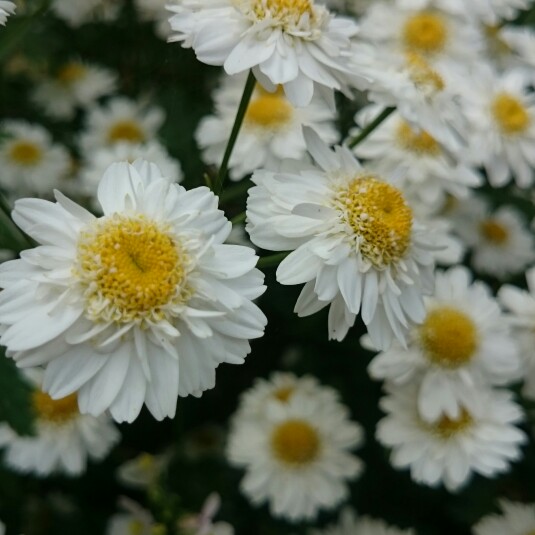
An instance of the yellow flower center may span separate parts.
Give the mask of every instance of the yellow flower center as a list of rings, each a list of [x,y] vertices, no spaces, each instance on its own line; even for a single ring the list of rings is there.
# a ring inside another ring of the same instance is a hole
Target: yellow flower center
[[[301,466],[313,462],[319,455],[321,443],[319,433],[308,422],[297,419],[292,420],[288,420],[278,425],[274,430],[271,437],[271,445],[274,456],[280,461],[284,463],[296,466]]]
[[[491,105],[492,113],[502,133],[510,135],[516,134],[520,134],[526,131],[530,124],[530,118],[527,109],[519,99],[512,95],[505,93],[501,93],[496,96]]]
[[[398,141],[402,148],[410,152],[420,155],[428,155],[435,156],[440,154],[440,146],[434,138],[424,130],[415,130],[406,122],[404,121],[400,123],[396,133]]]
[[[362,176],[352,180],[347,188],[340,191],[337,198],[338,207],[342,210],[344,219],[352,230],[358,243],[359,251],[378,268],[397,262],[403,257],[411,242],[413,215],[402,194],[397,188],[372,176]]]
[[[273,393],[273,397],[282,402],[285,403],[288,401],[293,394],[295,389],[291,386],[286,386],[288,387],[282,387],[278,389]]]
[[[285,97],[282,88],[279,87],[275,92],[270,93],[262,89],[257,90],[258,96],[251,101],[247,110],[245,117],[246,124],[256,127],[267,129],[279,129],[284,126],[291,120],[293,113],[293,109]]]
[[[402,37],[405,47],[409,50],[428,55],[440,52],[445,48],[448,36],[448,29],[445,20],[437,13],[429,11],[422,11],[409,18],[404,24],[402,32]]]
[[[505,244],[508,240],[509,236],[509,232],[507,228],[502,224],[496,220],[492,219],[488,219],[481,222],[479,226],[480,231],[484,238],[488,241],[496,245],[501,245]]]
[[[419,339],[427,358],[432,362],[445,368],[455,369],[469,362],[476,352],[478,345],[477,329],[472,319],[462,312],[451,307],[441,307],[429,312],[424,322],[419,328]]]
[[[62,424],[74,418],[79,414],[77,396],[76,394],[72,394],[66,397],[56,400],[52,399],[48,394],[39,390],[35,390],[32,395],[32,402],[33,408],[38,419],[49,423]]]
[[[253,10],[254,13],[258,19],[262,20],[269,16],[270,18],[279,19],[284,22],[296,24],[304,15],[308,14],[312,19],[314,15],[313,1],[309,0],[255,0]]]
[[[140,143],[145,141],[145,135],[140,125],[135,120],[124,120],[114,123],[109,129],[107,138],[109,143],[114,143],[122,141],[136,143]]]
[[[168,233],[168,229],[142,215],[130,216],[115,214],[109,217],[100,219],[94,228],[82,234],[79,241],[76,273],[82,285],[86,302],[86,314],[93,320],[103,320],[123,323],[148,319],[155,321],[161,320],[165,315],[164,307],[169,304],[182,304],[188,297],[186,282],[187,265],[190,261],[188,256],[181,247]]]
[[[437,422],[431,425],[431,429],[435,434],[444,439],[449,439],[461,433],[471,427],[474,422],[472,416],[463,408],[460,415],[457,419],[451,419],[445,415]]]
[[[43,155],[43,151],[41,147],[33,142],[24,140],[13,142],[9,150],[9,158],[13,161],[20,165],[29,167],[37,165],[42,159]]]
[[[416,87],[428,94],[433,95],[439,93],[445,89],[445,82],[441,75],[432,68],[429,64],[421,55],[413,53],[408,53],[406,56],[407,65],[409,76]]]
[[[79,63],[72,62],[66,64],[58,71],[57,75],[57,79],[63,86],[68,86],[84,78],[87,72],[87,70],[85,66]]]

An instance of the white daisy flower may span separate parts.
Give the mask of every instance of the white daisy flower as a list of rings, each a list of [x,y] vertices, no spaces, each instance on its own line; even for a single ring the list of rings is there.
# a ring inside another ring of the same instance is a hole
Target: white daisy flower
[[[141,489],[146,489],[157,483],[163,471],[168,465],[171,456],[165,454],[155,455],[144,452],[129,460],[120,465],[117,470],[117,478],[121,484],[129,487]]]
[[[171,157],[164,146],[154,139],[144,143],[130,143],[121,141],[111,146],[98,149],[86,157],[85,163],[80,173],[80,186],[86,193],[92,197],[93,206],[98,206],[97,191],[100,180],[110,165],[119,162],[127,162],[131,163],[139,159],[143,159],[156,164],[161,171],[163,177],[167,179],[170,183],[181,182],[183,176],[179,162]]]
[[[534,349],[535,345],[535,268],[531,268],[526,273],[527,291],[511,285],[505,285],[499,290],[498,297],[499,301],[509,313],[509,317],[521,349],[521,354],[524,358],[526,370],[525,372],[523,392],[525,396],[535,400],[535,353]]]
[[[471,264],[480,273],[502,278],[521,272],[531,263],[535,260],[535,240],[532,232],[528,229],[521,213],[511,206],[502,206],[495,211],[491,211],[489,206],[482,198],[473,198],[461,203],[451,216],[456,232],[472,251]]]
[[[504,385],[520,378],[523,373],[519,353],[508,326],[488,287],[480,281],[472,282],[470,272],[461,265],[444,272],[437,272],[434,296],[425,298],[426,316],[422,324],[414,328],[410,334],[410,342],[406,350],[397,342],[388,350],[377,355],[370,364],[369,371],[373,378],[390,380],[398,384],[418,382],[417,404],[423,420],[433,422],[443,416],[458,420],[464,408],[471,409],[473,403],[479,403],[477,385]]]
[[[255,504],[269,503],[271,514],[293,521],[315,518],[320,509],[332,509],[348,496],[347,481],[354,479],[361,472],[361,461],[349,452],[359,445],[362,439],[361,427],[350,421],[347,409],[334,400],[328,401],[325,397],[297,392],[284,403],[268,402],[265,406],[263,417],[258,419],[242,418],[237,414],[231,428],[227,450],[228,459],[233,465],[246,468],[246,475],[241,484],[241,491]]]
[[[171,27],[169,21],[169,13],[165,7],[169,4],[169,0],[134,0],[135,6],[142,20],[155,21],[155,26],[156,34],[162,39],[167,40],[171,33]]]
[[[0,448],[4,449],[4,462],[13,469],[25,473],[34,473],[40,476],[45,476],[55,473],[62,473],[73,476],[78,475],[85,471],[88,459],[101,460],[120,439],[120,434],[107,415],[97,417],[79,414],[77,397],[75,393],[54,401],[50,396],[41,390],[42,374],[41,370],[33,370],[24,375],[34,387],[31,398],[34,416],[35,436],[20,436],[6,424],[0,423]]]
[[[535,532],[535,504],[526,504],[501,500],[500,504],[503,514],[499,515],[495,514],[489,515],[480,520],[472,529],[473,535],[528,535]]]
[[[81,412],[98,415],[108,409],[116,421],[134,421],[145,403],[155,418],[174,417],[178,395],[199,395],[215,385],[215,370],[221,362],[241,364],[250,350],[249,339],[262,336],[266,318],[252,301],[265,291],[262,273],[254,268],[257,258],[251,248],[223,244],[232,226],[217,208],[217,197],[204,186],[188,191],[178,185],[169,183],[154,164],[144,161],[111,165],[99,185],[98,196],[104,215],[98,218],[56,191],[56,203],[35,199],[17,200],[12,219],[42,246],[23,252],[20,259],[0,265],[0,321],[4,328],[0,340],[20,367],[46,365],[44,388],[53,398],[63,397],[77,391]]]
[[[353,510],[349,508],[345,508],[340,514],[338,523],[321,530],[314,529],[309,531],[309,535],[401,535],[415,535],[414,530],[403,530],[389,526],[381,520],[377,520],[366,517],[357,518],[357,516]]]
[[[290,170],[278,172],[256,171],[252,179],[256,186],[250,189],[247,205],[247,230],[256,246],[275,251],[292,251],[277,268],[277,280],[282,284],[305,284],[294,309],[300,317],[310,315],[330,305],[328,325],[330,339],[343,340],[360,310],[375,345],[386,349],[394,336],[404,343],[409,324],[422,321],[424,317],[422,294],[432,291],[434,261],[432,252],[437,246],[432,235],[416,221],[400,190],[361,166],[346,147],[337,147],[333,153],[312,130],[305,130],[307,148],[318,166],[314,167],[304,163],[295,163]]]
[[[472,168],[459,161],[426,131],[415,128],[398,114],[394,113],[389,117],[353,150],[359,158],[367,160],[367,165],[379,174],[391,175],[401,168],[405,171],[400,177],[398,184],[410,198],[418,197],[423,204],[436,206],[444,204],[447,194],[459,198],[464,198],[468,196],[470,189],[481,186],[483,177]],[[379,115],[381,109],[377,106],[367,106],[356,115],[355,121],[363,128]]]
[[[474,159],[476,163],[483,163],[492,187],[501,187],[514,179],[517,185],[524,188],[530,187],[534,182],[535,155],[533,148],[535,144],[535,95],[530,89],[531,79],[524,70],[513,70],[498,74],[488,65],[479,65],[473,69],[470,83],[463,84],[463,97],[464,113],[472,128],[469,146],[465,155]]]
[[[111,21],[115,19],[119,13],[124,0],[84,0],[83,2],[70,0],[53,0],[51,7],[57,17],[63,20],[69,25],[73,27],[77,27],[85,23],[97,20]]]
[[[535,79],[535,32],[533,28],[525,26],[520,26],[511,24],[489,27],[486,28],[487,43],[492,43],[487,45],[487,47],[492,55],[490,59],[495,61],[500,68],[517,68],[524,69],[528,77],[531,81],[533,86]]]
[[[322,5],[311,0],[183,0],[167,6],[175,15],[170,18],[173,33],[169,40],[181,42],[184,48],[193,48],[199,60],[210,65],[223,66],[228,75],[234,75],[252,69],[259,82],[267,89],[272,89],[277,85],[282,85],[287,98],[296,106],[302,107],[310,103],[316,85],[328,90],[336,89],[348,92],[349,87],[357,78],[355,69],[348,64],[348,59],[352,54],[352,39],[359,29],[352,19],[340,17],[331,13]]]
[[[90,108],[86,121],[85,132],[81,135],[80,142],[83,153],[87,155],[100,148],[110,147],[121,142],[140,144],[151,141],[155,137],[165,118],[164,112],[160,107],[150,106],[143,102],[136,102],[124,97],[116,97],[101,106]]]
[[[305,108],[295,108],[284,95],[281,87],[271,93],[257,85],[250,102],[229,163],[230,179],[237,180],[260,168],[274,170],[279,169],[281,160],[288,158],[301,159],[306,155],[306,147],[301,126],[306,125],[314,128],[326,143],[335,143],[339,136],[334,126],[334,112],[317,95]],[[226,79],[215,93],[214,98],[216,110],[214,115],[206,117],[200,122],[196,135],[197,143],[203,151],[203,158],[207,163],[217,165],[221,163],[233,125],[245,80],[242,76]]]
[[[474,472],[486,477],[494,477],[509,470],[510,464],[522,457],[521,445],[527,441],[526,435],[516,426],[524,417],[521,407],[513,401],[511,392],[479,389],[477,393],[478,402],[469,409],[464,408],[458,418],[450,418],[445,415],[434,423],[425,423],[417,409],[417,389],[415,384],[402,387],[388,387],[388,395],[381,400],[380,405],[386,416],[378,423],[377,438],[384,446],[392,448],[390,460],[396,469],[410,469],[411,477],[415,482],[433,487],[443,484],[451,492],[458,491],[469,482]]]
[[[61,146],[54,144],[50,135],[43,127],[16,120],[10,120],[2,122],[1,129],[3,134],[0,141],[0,164],[2,168],[0,175],[0,185],[12,196],[16,198],[26,195],[39,194],[50,194],[53,188],[58,186],[62,178],[66,176],[70,169],[70,159],[67,151]]]
[[[0,0],[0,25],[5,25],[6,22],[9,16],[14,14],[16,9],[15,3],[5,0]]]
[[[99,66],[91,65],[78,61],[70,61],[62,66],[53,77],[36,83],[33,92],[32,99],[51,116],[60,119],[71,119],[78,107],[85,107],[93,103],[99,98],[115,91],[117,82],[115,74],[109,70]]]

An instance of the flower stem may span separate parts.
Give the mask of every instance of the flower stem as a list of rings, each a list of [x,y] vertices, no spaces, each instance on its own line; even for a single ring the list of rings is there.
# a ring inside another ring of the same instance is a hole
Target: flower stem
[[[358,135],[348,141],[346,144],[348,147],[353,148],[356,146],[369,136],[383,121],[393,113],[396,108],[394,107],[387,107],[370,123],[364,128],[361,131]]]
[[[220,194],[219,198],[221,203],[229,202],[247,193],[248,189],[253,185],[249,179],[245,179],[240,182],[234,186],[228,188]]]
[[[277,253],[272,255],[261,257],[258,262],[257,265],[258,268],[264,268],[276,266],[290,254],[290,250],[285,252]]]
[[[231,220],[232,225],[236,225],[245,222],[246,217],[246,213],[245,211],[237,215],[233,218]]]
[[[236,115],[232,130],[225,151],[222,163],[220,167],[216,183],[213,191],[218,195],[220,194],[228,171],[228,164],[237,138],[251,98],[256,82],[255,78],[251,70],[249,72],[239,106]]]

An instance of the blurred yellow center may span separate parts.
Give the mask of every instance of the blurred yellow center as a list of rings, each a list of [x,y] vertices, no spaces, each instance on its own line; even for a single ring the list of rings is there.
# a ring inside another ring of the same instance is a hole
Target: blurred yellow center
[[[431,426],[433,432],[444,439],[449,439],[471,427],[473,423],[473,419],[469,413],[463,408],[460,415],[457,419],[451,419],[444,415],[440,420]]]
[[[41,147],[30,141],[20,140],[22,141],[17,141],[12,144],[9,150],[9,155],[10,159],[20,165],[27,166],[33,166],[39,163],[43,156],[43,151]]]
[[[271,437],[271,444],[274,455],[278,460],[291,465],[303,465],[313,462],[318,456],[320,449],[320,438],[318,433],[308,422],[297,419],[292,420],[288,420],[280,424],[275,428]]]
[[[494,118],[501,131],[506,134],[521,134],[530,126],[530,118],[527,109],[519,99],[506,93],[500,93],[495,98],[492,103],[491,107]]]
[[[303,15],[308,14],[311,18],[313,15],[313,2],[310,0],[255,0],[254,7],[254,13],[259,19],[263,19],[269,16],[273,18],[285,19],[289,21],[297,22]]]
[[[282,387],[278,389],[273,393],[273,397],[274,397],[278,400],[284,403],[286,403],[293,394],[294,393],[294,389],[291,385],[286,387]]]
[[[32,402],[34,410],[38,419],[51,423],[62,424],[74,418],[79,414],[77,396],[76,394],[72,394],[66,397],[56,400],[52,399],[49,395],[41,391],[37,390],[32,393]]]
[[[344,219],[352,230],[359,243],[359,252],[377,267],[382,267],[396,262],[402,258],[410,245],[412,230],[413,215],[401,192],[396,188],[371,176],[364,176],[353,179],[347,188],[340,191],[337,200],[345,215]]]
[[[406,56],[407,65],[409,76],[412,81],[417,87],[425,92],[433,95],[444,90],[445,86],[445,82],[441,75],[432,68],[429,64],[421,55],[414,53],[408,53]]]
[[[261,89],[257,90],[259,95],[251,101],[247,110],[245,117],[245,123],[253,126],[271,129],[276,129],[284,126],[292,119],[293,109],[285,97],[282,88],[278,88],[273,94]]]
[[[432,362],[446,368],[456,368],[462,366],[471,360],[475,353],[478,345],[477,329],[472,319],[462,312],[451,307],[441,307],[429,312],[424,322],[419,328],[420,341],[427,358]]]
[[[479,226],[481,233],[486,240],[494,244],[499,245],[503,245],[508,241],[509,235],[508,229],[502,224],[500,222],[493,219],[488,219],[481,222]]]
[[[142,143],[145,139],[145,135],[139,124],[133,120],[125,120],[117,122],[111,126],[108,132],[108,142],[113,143],[121,141],[136,143]]]
[[[445,21],[439,14],[428,11],[422,11],[412,16],[405,22],[402,32],[402,38],[406,48],[424,54],[434,54],[442,51],[446,45],[448,34],[448,30]]]
[[[67,64],[60,69],[57,74],[57,78],[60,83],[66,86],[68,86],[84,78],[87,72],[87,70],[85,66],[79,63],[72,62]]]
[[[403,121],[399,126],[396,133],[399,144],[407,151],[421,155],[432,155],[434,156],[440,154],[440,146],[434,138],[424,130],[414,130],[407,122]]]
[[[82,234],[78,249],[79,276],[86,289],[87,312],[92,319],[104,319],[108,321],[129,322],[149,317],[155,320],[162,319],[161,307],[171,302],[181,301],[184,296],[182,286],[185,280],[185,264],[187,257],[162,226],[142,215],[130,217],[118,214],[101,219],[92,231]]]

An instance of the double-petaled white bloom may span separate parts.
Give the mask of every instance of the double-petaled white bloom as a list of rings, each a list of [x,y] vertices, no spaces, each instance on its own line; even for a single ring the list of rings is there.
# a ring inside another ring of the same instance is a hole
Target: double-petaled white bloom
[[[88,64],[78,61],[72,61],[65,64],[51,77],[36,83],[32,96],[34,101],[46,111],[50,116],[61,119],[68,119],[72,118],[77,108],[87,107],[99,98],[115,91],[116,87],[116,75],[103,67]]]
[[[0,142],[0,164],[2,168],[0,175],[0,183],[11,196],[17,198],[25,195],[46,194],[51,194],[54,187],[58,187],[61,183],[61,179],[67,175],[70,167],[70,159],[68,153],[64,147],[54,144],[48,131],[38,125],[32,125],[23,121],[10,120],[3,122],[1,127],[2,135]]]
[[[407,349],[395,342],[390,349],[377,355],[368,367],[372,376],[399,384],[417,383],[417,401],[419,413],[424,420],[433,422],[445,415],[453,420],[459,418],[464,407],[469,409],[478,402],[479,388],[494,385],[504,385],[520,378],[523,372],[519,353],[507,323],[488,287],[482,282],[472,282],[470,272],[463,267],[457,267],[436,274],[434,296],[425,298],[426,316],[422,324],[411,330]]]
[[[377,520],[366,517],[358,517],[352,509],[346,508],[341,513],[338,523],[331,525],[326,528],[321,530],[315,529],[309,531],[309,535],[415,535],[414,529],[404,530],[389,526],[381,520]]]
[[[333,15],[324,5],[312,0],[182,0],[169,5],[168,9],[174,13],[170,20],[173,33],[169,41],[180,41],[183,47],[193,48],[199,60],[210,65],[223,66],[228,74],[233,75],[252,69],[258,81],[268,89],[280,84],[289,100],[296,106],[307,106],[311,101],[316,85],[323,89],[347,91],[357,77],[355,68],[349,65],[348,60],[352,56],[353,39],[358,29],[354,20]]]
[[[255,505],[268,502],[272,515],[295,521],[314,518],[321,509],[332,509],[348,496],[347,481],[355,478],[361,472],[361,461],[349,452],[362,441],[361,427],[350,421],[347,409],[331,396],[327,396],[320,392],[298,390],[285,399],[275,397],[266,400],[262,413],[255,418],[239,410],[233,421],[226,455],[232,464],[246,469],[246,475],[241,484],[242,491]]]
[[[277,268],[277,280],[284,285],[305,284],[295,307],[299,316],[308,316],[330,305],[328,324],[330,339],[343,340],[360,311],[375,346],[387,349],[394,335],[404,344],[407,330],[412,322],[421,322],[425,314],[421,295],[432,291],[434,261],[432,252],[437,246],[434,235],[415,220],[413,212],[399,189],[359,164],[347,148],[338,147],[332,152],[312,130],[305,130],[306,145],[317,166],[299,163],[277,173],[258,170],[252,177],[256,186],[249,190],[247,209],[247,230],[256,246],[275,251],[292,251]]]
[[[473,535],[529,535],[535,532],[535,503],[528,504],[506,501],[508,500],[500,500],[500,506],[502,511],[501,515],[495,514],[489,515],[480,520],[472,529]]]
[[[429,423],[423,420],[418,410],[416,384],[400,387],[388,387],[388,395],[381,400],[380,405],[387,416],[378,423],[377,438],[382,444],[392,448],[390,460],[394,467],[400,469],[410,469],[411,477],[415,482],[435,487],[442,483],[450,491],[458,491],[468,483],[474,472],[487,477],[493,477],[509,470],[510,463],[522,457],[521,445],[527,441],[526,435],[516,426],[523,418],[522,408],[512,400],[512,394],[506,391],[479,389],[477,393],[477,404],[473,404],[470,409],[463,408],[458,418],[450,418],[444,414],[437,422]]]
[[[157,419],[175,415],[177,396],[199,395],[215,385],[215,370],[221,362],[241,364],[250,350],[249,339],[262,336],[266,318],[252,301],[264,292],[263,275],[254,268],[257,258],[251,248],[224,244],[232,225],[217,208],[217,197],[203,186],[189,191],[164,179],[156,166],[143,160],[132,164],[115,164],[108,169],[99,186],[98,196],[104,215],[98,218],[56,191],[56,203],[35,199],[24,199],[16,203],[13,218],[40,246],[22,253],[22,258],[0,265],[0,321],[3,329],[0,341],[21,367],[45,365],[44,389],[54,398],[63,397],[77,391],[81,412],[97,415],[108,409],[117,421],[133,421],[144,403]]]
[[[279,169],[281,160],[288,158],[301,159],[306,155],[306,146],[302,131],[302,125],[313,127],[328,144],[337,141],[338,135],[334,126],[334,111],[330,108],[317,96],[305,108],[295,108],[284,95],[281,87],[271,93],[257,85],[249,105],[229,163],[229,173],[231,178],[236,180],[260,168],[274,170]],[[203,151],[203,157],[207,163],[220,165],[234,121],[245,79],[240,76],[225,79],[221,88],[214,95],[216,114],[202,119],[196,134],[197,143]]]
[[[77,27],[85,23],[95,20],[102,20],[107,21],[114,20],[117,16],[123,4],[123,0],[84,0],[83,2],[68,0],[53,0],[51,7],[55,14],[69,25],[73,27]]]
[[[16,5],[12,2],[7,0],[0,0],[0,25],[5,25],[6,22],[9,16],[14,14],[16,9]]]
[[[88,155],[100,148],[110,147],[121,142],[140,144],[146,143],[154,139],[165,118],[163,110],[159,107],[149,106],[144,102],[138,102],[122,97],[117,97],[100,106],[89,108],[85,128],[80,138],[80,142],[83,153]]]
[[[76,394],[71,394],[63,398],[54,400],[47,394],[41,390],[43,376],[41,370],[34,370],[26,373],[26,378],[32,385],[31,404],[34,415],[35,436],[20,436],[6,424],[0,424],[0,448],[4,448],[4,459],[7,465],[17,471],[45,476],[55,473],[61,473],[73,476],[78,475],[85,471],[88,459],[99,460],[105,457],[113,446],[120,440],[120,434],[106,414],[98,417],[80,414]]]

